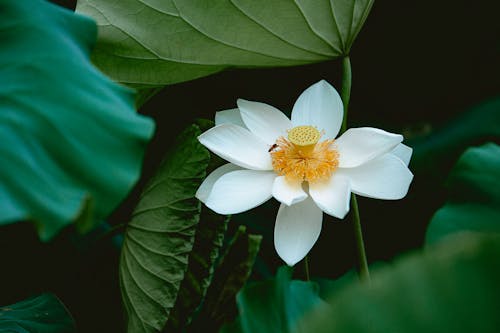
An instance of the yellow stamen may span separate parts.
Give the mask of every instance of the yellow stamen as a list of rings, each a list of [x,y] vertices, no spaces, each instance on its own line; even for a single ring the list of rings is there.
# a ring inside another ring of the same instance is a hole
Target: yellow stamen
[[[311,183],[325,181],[329,179],[338,166],[338,152],[332,148],[333,140],[327,140],[319,142],[321,134],[315,127],[309,126],[299,126],[292,129],[288,132],[288,140],[281,136],[276,142],[276,147],[271,152],[273,169],[280,175],[284,175],[288,180],[295,181],[307,181]]]

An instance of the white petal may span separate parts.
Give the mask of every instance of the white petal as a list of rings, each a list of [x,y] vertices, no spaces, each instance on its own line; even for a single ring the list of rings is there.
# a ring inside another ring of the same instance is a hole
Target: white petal
[[[334,143],[335,146],[339,154],[339,167],[346,168],[356,167],[388,152],[395,148],[403,139],[402,135],[390,133],[379,129],[366,127],[364,128],[351,128],[341,135]]]
[[[226,160],[242,167],[255,170],[272,170],[271,158],[268,151],[269,146],[259,138],[246,129],[232,124],[223,124],[212,128],[202,134],[198,137],[199,141],[206,147],[214,153]]]
[[[321,80],[304,91],[299,97],[295,103],[293,108],[291,117],[293,126],[306,125],[316,126],[318,130],[325,130],[325,138],[331,139],[336,137],[341,127],[343,116],[343,103],[337,91],[325,80]]]
[[[320,235],[323,215],[321,210],[316,206],[312,200],[309,198],[301,202],[290,206],[281,203],[277,216],[274,233],[274,240],[275,248],[279,256],[290,266],[292,266],[304,258],[313,246]]]
[[[198,189],[196,193],[196,198],[205,203],[212,190],[214,183],[222,176],[227,173],[232,171],[241,170],[241,167],[231,163],[228,163],[216,169],[211,173],[205,179]]]
[[[401,143],[402,144],[397,145],[391,152],[391,153],[399,158],[408,166],[412,155],[413,149],[410,147]]]
[[[401,199],[407,194],[409,186],[413,178],[413,175],[402,160],[392,154],[386,154],[382,156],[358,167],[345,169],[339,168],[336,173],[350,178],[351,188],[351,192],[367,197],[391,200]]]
[[[281,136],[286,136],[288,131],[292,126],[290,119],[287,118],[287,116],[277,109],[264,103],[254,102],[242,99],[238,99],[237,103],[239,108],[242,119],[248,129],[254,134],[270,145],[274,144],[277,138]]]
[[[230,109],[216,112],[215,117],[215,125],[228,124],[232,124],[240,126],[245,128],[246,127],[241,117],[241,116],[240,112],[238,108],[233,108],[235,109]]]
[[[271,198],[272,187],[276,174],[271,171],[238,170],[227,173],[219,178],[214,184],[211,192],[205,203],[209,208],[220,214],[234,214],[243,212],[258,206]]]
[[[272,194],[277,200],[284,204],[288,206],[295,204],[304,200],[308,197],[307,193],[303,190],[301,182],[291,182],[287,180],[284,176],[280,176],[275,179],[273,186]]]
[[[326,213],[342,220],[349,211],[349,207],[351,192],[351,186],[348,178],[335,173],[328,182],[309,184],[309,193],[317,205]]]

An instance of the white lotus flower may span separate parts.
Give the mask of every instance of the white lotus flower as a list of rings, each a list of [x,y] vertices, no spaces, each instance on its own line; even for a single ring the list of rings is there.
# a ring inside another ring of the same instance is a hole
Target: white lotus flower
[[[294,104],[290,121],[281,111],[267,104],[238,99],[238,108],[216,113],[216,126],[199,136],[199,141],[212,152],[230,162],[213,171],[201,185],[195,196],[218,214],[236,214],[252,209],[273,197],[281,203],[277,216],[274,233],[275,248],[280,257],[289,265],[293,265],[305,257],[318,238],[321,230],[323,212],[340,219],[344,218],[348,211],[351,192],[362,196],[390,200],[403,198],[407,192],[413,176],[407,167],[412,153],[411,148],[401,144],[404,136],[369,127],[350,129],[334,140],[340,129],[343,116],[343,106],[340,96],[330,84],[323,80],[306,89]]]

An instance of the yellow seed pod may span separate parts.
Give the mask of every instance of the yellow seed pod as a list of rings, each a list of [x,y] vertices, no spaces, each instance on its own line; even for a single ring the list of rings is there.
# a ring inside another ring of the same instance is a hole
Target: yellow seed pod
[[[288,138],[290,142],[296,145],[301,146],[308,146],[316,144],[320,140],[321,134],[315,127],[311,126],[298,126],[291,129],[288,133]]]

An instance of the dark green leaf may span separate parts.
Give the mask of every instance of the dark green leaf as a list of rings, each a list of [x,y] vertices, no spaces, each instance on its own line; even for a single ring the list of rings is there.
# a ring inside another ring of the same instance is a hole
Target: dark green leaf
[[[430,177],[435,181],[441,182],[459,157],[467,147],[491,141],[500,138],[500,102],[500,97],[497,97],[473,107],[456,118],[446,123],[445,126],[428,135],[408,142],[414,148],[411,164],[411,168],[421,175],[425,173],[426,177]]]
[[[359,279],[358,273],[354,270],[351,270],[346,273],[340,277],[334,280],[330,279],[322,278],[313,278],[313,281],[317,283],[319,287],[319,296],[324,299],[325,299],[332,295],[336,292],[342,289],[342,288]],[[370,269],[372,269],[372,265],[370,265]]]
[[[193,332],[217,332],[225,322],[232,320],[236,316],[237,312],[235,301],[236,294],[243,286],[250,275],[254,263],[259,250],[262,236],[247,234],[245,226],[240,226],[230,243],[215,272],[213,280],[209,288],[202,308],[192,325],[189,327],[188,331]]]
[[[331,307],[319,308],[305,318],[297,332],[331,333],[340,332],[360,333],[369,332],[403,332],[407,333],[440,332],[468,333],[473,332],[497,332],[500,325],[498,310],[500,306],[500,267],[498,260],[500,253],[500,238],[488,236],[478,237],[462,234],[422,253],[405,257],[394,265],[372,273],[372,285],[359,283],[353,284],[339,292],[330,301]]]
[[[197,137],[201,132],[197,126],[193,125],[181,134],[174,147],[144,190],[126,232],[120,264],[120,278],[122,293],[128,319],[128,332],[157,332],[162,330],[174,305],[188,266],[188,259],[193,246],[200,213],[200,203],[194,196],[205,175],[205,171],[209,161],[209,152],[198,142]]]
[[[67,310],[57,297],[51,294],[44,294],[4,307],[0,307],[0,332],[25,333],[71,333],[76,332],[76,328],[73,319]]]
[[[426,239],[427,243],[433,243],[451,234],[462,231],[493,232],[500,232],[500,146],[491,143],[478,147],[468,149],[461,157],[450,174],[448,181],[450,196],[449,200],[433,217],[427,230]]]
[[[174,307],[171,312],[167,325],[164,330],[166,332],[181,332],[189,324],[194,313],[200,306],[206,293],[208,287],[212,280],[216,261],[219,255],[219,251],[223,244],[224,236],[227,229],[227,225],[229,217],[216,214],[205,207],[203,207],[198,227],[196,233],[193,249],[189,256],[189,263]]]
[[[324,0],[312,1],[296,0],[217,0],[208,2],[203,0],[123,0],[117,3],[104,0],[78,0],[77,11],[91,16],[96,19],[100,28],[99,42],[94,54],[95,63],[113,78],[125,83],[147,85],[165,85],[190,80],[217,72],[228,67],[250,67],[289,66],[324,61],[348,54],[355,37],[359,32],[371,8],[373,0]]]
[[[193,316],[199,310],[208,287],[211,283],[216,262],[219,256],[220,249],[223,245],[224,236],[227,229],[227,225],[229,217],[216,214],[202,205],[200,221],[196,233],[194,246],[189,258],[188,270],[182,283],[176,303],[170,315],[166,326],[163,331],[168,332],[182,331],[190,323]],[[209,163],[207,169],[207,174],[226,162],[214,154],[211,154]],[[195,123],[200,129],[203,132],[214,126],[214,121],[203,119],[197,119]]]
[[[267,281],[254,283],[246,286],[238,293],[237,300],[240,316],[235,326],[228,326],[224,332],[242,332],[246,333],[259,332],[265,333],[269,332],[282,332],[280,333],[292,332],[303,315],[317,307],[327,306],[318,296],[319,289],[317,283],[295,280],[291,281],[292,269],[284,266],[279,269],[275,279]]]
[[[134,109],[134,96],[131,90],[115,84],[97,70],[89,61],[89,54],[96,38],[96,27],[93,21],[45,1],[37,0],[6,0],[0,2],[0,138],[0,185],[0,225],[23,220],[34,220],[41,240],[49,240],[62,228],[81,216],[78,225],[80,231],[89,231],[96,222],[108,215],[125,196],[138,178],[145,144],[153,133],[153,122],[137,114]]]

